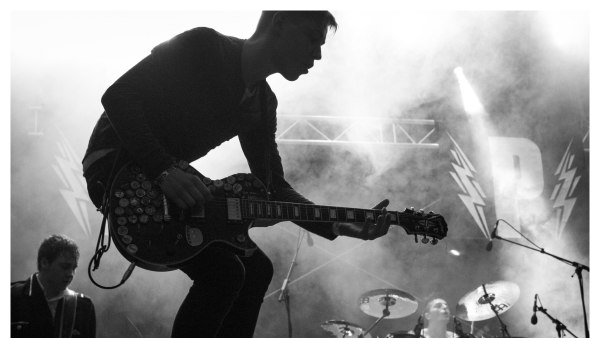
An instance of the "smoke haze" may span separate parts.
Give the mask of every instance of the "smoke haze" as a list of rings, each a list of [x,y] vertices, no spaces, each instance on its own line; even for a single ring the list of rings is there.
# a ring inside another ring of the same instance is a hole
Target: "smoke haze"
[[[368,145],[343,146],[279,145],[287,180],[306,197],[318,204],[370,208],[386,197],[390,200],[389,210],[402,211],[405,207],[424,208],[443,214],[451,227],[448,237],[435,246],[418,243],[400,227],[392,227],[386,237],[367,242],[342,237],[331,242],[313,234],[314,245],[309,247],[304,234],[290,286],[292,322],[297,337],[329,337],[319,326],[328,319],[345,320],[367,328],[377,319],[360,312],[358,301],[360,294],[385,287],[405,291],[419,299],[419,311],[405,318],[384,320],[372,330],[372,337],[413,328],[425,303],[434,296],[446,299],[452,311],[461,297],[485,283],[500,280],[516,282],[520,288],[519,302],[501,316],[512,336],[539,338],[557,335],[553,324],[540,312],[537,326],[530,325],[533,295],[539,294],[545,308],[579,337],[584,337],[582,308],[578,282],[573,268],[546,255],[496,240],[492,252],[484,251],[487,241],[456,194],[461,192],[451,177],[450,141],[443,135],[452,134],[477,165],[479,177],[490,171],[485,158],[476,158],[468,131],[454,69],[461,66],[495,127],[483,134],[527,138],[552,151],[544,152],[544,165],[553,175],[568,144],[561,140],[589,133],[589,14],[584,12],[563,13],[572,30],[567,48],[554,42],[551,28],[561,23],[545,12],[496,11],[332,11],[340,26],[337,32],[328,34],[322,58],[309,73],[292,83],[275,74],[267,80],[279,99],[279,115],[306,115],[435,120],[438,131],[432,136],[441,146],[436,150]],[[261,12],[257,11],[128,12],[30,11],[11,13],[11,150],[10,281],[24,280],[36,271],[35,256],[42,239],[54,233],[65,233],[79,244],[81,253],[78,272],[71,288],[92,297],[97,310],[98,337],[168,337],[177,311],[192,283],[182,271],[158,273],[137,268],[125,285],[115,290],[102,290],[90,283],[86,267],[93,254],[102,218],[90,202],[74,194],[76,209],[71,209],[61,190],[85,189],[69,180],[68,174],[77,175],[92,129],[103,110],[99,97],[122,74],[148,54],[154,46],[185,30],[201,26],[211,27],[224,34],[245,38],[251,36]],[[549,190],[528,205],[528,215],[536,219],[522,229],[527,236],[549,253],[590,266],[588,157],[576,158],[584,164],[575,175],[584,175],[577,188],[585,191],[561,238],[549,234]],[[256,332],[256,337],[282,337],[288,333],[285,306],[276,300],[296,250],[299,228],[288,221],[272,227],[251,229],[251,237],[274,262],[275,273],[263,305]],[[250,170],[235,137],[193,164],[201,173],[214,179]],[[104,257],[93,278],[102,285],[116,285],[129,264],[113,247]],[[484,337],[501,336],[496,318],[473,323]],[[372,132],[366,123],[348,134],[359,139]],[[589,273],[583,271],[585,299],[589,316]],[[60,158],[73,164],[70,173],[56,170]],[[87,233],[76,215],[89,224],[92,234]],[[447,253],[451,248],[462,252],[461,257]],[[492,187],[483,187],[490,198]],[[278,132],[287,124],[282,118]]]

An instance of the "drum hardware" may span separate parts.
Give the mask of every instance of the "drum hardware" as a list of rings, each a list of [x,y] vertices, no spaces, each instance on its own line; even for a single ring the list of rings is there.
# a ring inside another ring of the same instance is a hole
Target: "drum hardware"
[[[539,311],[545,314],[556,326],[556,330],[559,338],[564,337],[564,331],[566,331],[570,333],[573,337],[577,338],[577,336],[575,335],[569,330],[567,328],[564,324],[557,319],[553,318],[552,316],[548,314],[547,309],[543,308],[541,301],[536,293],[536,297],[534,299],[534,317],[532,317],[532,323],[533,325],[537,324],[537,317],[536,319],[535,314],[538,310]],[[538,300],[539,300],[540,306],[536,305]],[[535,317],[535,324],[533,320]]]
[[[459,318],[469,321],[479,321],[488,319],[496,316],[500,323],[502,337],[511,337],[506,326],[502,321],[499,315],[511,308],[518,299],[520,295],[520,289],[517,284],[507,281],[495,281],[481,286],[463,296],[457,304],[456,313]]]
[[[383,319],[393,319],[405,317],[415,312],[418,307],[418,303],[415,297],[404,291],[393,289],[376,289],[362,294],[359,298],[359,308],[366,314],[378,318],[365,332],[364,334],[359,334],[360,338],[364,337]]]
[[[325,331],[332,333],[334,337],[341,338],[345,338],[356,337],[360,335],[366,338],[371,338],[370,334],[366,333],[364,329],[358,325],[341,320],[329,320],[324,322],[321,326]]]
[[[571,261],[561,257],[552,254],[548,252],[543,248],[535,244],[519,231],[513,227],[510,223],[502,219],[496,220],[496,225],[494,229],[493,235],[491,239],[497,239],[511,243],[552,257],[566,264],[573,266],[575,269],[575,273],[571,277],[577,273],[579,283],[583,314],[585,333],[585,337],[588,338],[590,337],[589,330],[586,306],[585,305],[584,289],[583,284],[582,271],[584,270],[590,272],[589,266],[580,263],[575,261]],[[521,244],[501,237],[496,234],[497,227],[500,220],[506,224],[528,241],[536,247],[536,248]],[[491,244],[490,246],[488,250],[491,250]]]

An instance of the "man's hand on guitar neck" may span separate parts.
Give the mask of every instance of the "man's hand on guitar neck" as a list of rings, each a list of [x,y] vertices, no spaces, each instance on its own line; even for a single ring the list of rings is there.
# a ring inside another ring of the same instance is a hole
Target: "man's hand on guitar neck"
[[[199,177],[185,172],[179,169],[175,169],[170,171],[168,175],[163,180],[160,185],[160,187],[165,196],[175,203],[179,207],[183,209],[192,208],[196,205],[199,205],[211,200],[212,196],[208,188],[204,184]]]
[[[382,209],[383,213],[378,217],[376,222],[368,216],[367,220],[363,223],[334,223],[333,227],[334,229],[334,233],[344,236],[367,240],[372,240],[386,235],[389,229],[391,220],[391,215],[387,213],[386,207],[389,205],[389,200],[385,199],[376,205],[373,209]]]

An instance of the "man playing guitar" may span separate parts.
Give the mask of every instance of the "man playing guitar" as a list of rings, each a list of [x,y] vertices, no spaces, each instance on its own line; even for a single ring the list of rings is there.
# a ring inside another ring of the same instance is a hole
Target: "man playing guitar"
[[[268,76],[278,73],[291,82],[314,66],[314,60],[321,60],[321,48],[330,29],[337,29],[337,24],[330,12],[284,12],[264,11],[261,16],[255,32],[248,40],[223,35],[210,28],[197,28],[186,31],[155,47],[150,54],[129,70],[107,89],[101,100],[105,110],[94,128],[83,162],[84,174],[92,201],[98,207],[107,202],[105,197],[119,168],[133,160],[150,179],[156,182],[170,203],[187,210],[211,201],[212,193],[199,177],[182,170],[187,164],[200,158],[225,141],[238,136],[252,174],[268,186],[271,200],[312,204],[286,182],[275,139],[277,98],[265,81]],[[264,295],[272,279],[273,267],[268,257],[258,248],[250,257],[237,256],[223,247],[209,246],[180,267],[194,282],[178,312],[173,326],[172,337],[252,337]],[[305,229],[330,240],[342,235],[371,241],[386,234],[390,225],[390,216],[385,209],[389,202],[385,199],[374,208],[383,210],[376,219],[370,217],[364,222],[347,223],[331,222],[294,222]],[[275,222],[256,221],[254,226],[266,226]]]

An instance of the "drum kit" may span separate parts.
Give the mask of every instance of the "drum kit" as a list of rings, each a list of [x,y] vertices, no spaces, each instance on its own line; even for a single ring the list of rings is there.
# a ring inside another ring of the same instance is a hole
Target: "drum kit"
[[[416,312],[418,307],[418,302],[415,297],[404,291],[393,289],[376,289],[362,294],[358,300],[360,310],[370,316],[378,319],[366,330],[360,326],[343,320],[328,320],[321,324],[322,328],[337,338],[373,338],[369,332],[383,319],[394,319],[406,317]],[[459,301],[456,307],[456,317],[469,322],[481,321],[497,317],[500,323],[502,337],[511,337],[505,325],[498,316],[510,309],[516,302],[520,295],[520,289],[517,284],[507,281],[495,281],[480,286],[464,295]],[[396,331],[386,335],[385,338],[410,338],[419,337],[412,331]],[[464,333],[458,324],[459,329],[454,332],[448,332],[447,337],[472,338],[477,338],[474,334]]]

